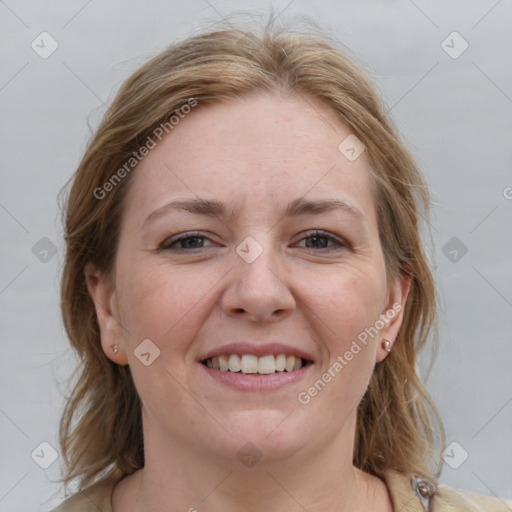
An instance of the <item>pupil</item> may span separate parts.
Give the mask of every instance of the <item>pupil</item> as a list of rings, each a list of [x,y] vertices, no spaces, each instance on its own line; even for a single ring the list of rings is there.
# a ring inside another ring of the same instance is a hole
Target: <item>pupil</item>
[[[323,248],[325,248],[327,244],[327,239],[326,241],[325,237],[314,236],[309,238],[309,243],[308,247]]]
[[[182,241],[182,247],[185,248],[195,248],[202,247],[202,238],[198,237],[190,237],[190,238],[183,240]]]

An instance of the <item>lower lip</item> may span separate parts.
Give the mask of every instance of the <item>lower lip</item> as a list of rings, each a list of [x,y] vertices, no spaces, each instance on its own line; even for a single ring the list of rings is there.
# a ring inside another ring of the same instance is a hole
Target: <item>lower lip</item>
[[[209,376],[222,384],[241,391],[269,391],[278,389],[297,382],[305,376],[310,370],[313,365],[309,364],[305,365],[301,369],[290,372],[285,371],[267,375],[247,374],[237,372],[223,371],[212,369],[200,363],[199,364]]]

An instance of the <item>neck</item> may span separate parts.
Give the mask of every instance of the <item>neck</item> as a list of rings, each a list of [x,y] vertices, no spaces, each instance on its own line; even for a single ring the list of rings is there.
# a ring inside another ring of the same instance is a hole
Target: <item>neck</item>
[[[353,435],[347,438],[341,430],[340,435],[332,442],[304,448],[277,460],[263,456],[256,463],[247,457],[245,466],[238,457],[223,457],[219,454],[207,458],[202,449],[167,439],[167,443],[162,443],[161,433],[145,432],[145,467],[120,482],[113,491],[113,512],[150,512],[163,510],[197,512],[210,511],[237,512],[250,510],[256,512],[298,511],[318,512],[328,510],[343,512],[365,510],[391,510],[383,507],[389,500],[384,484],[379,480],[359,470],[352,465]],[[345,426],[353,433],[353,425]]]

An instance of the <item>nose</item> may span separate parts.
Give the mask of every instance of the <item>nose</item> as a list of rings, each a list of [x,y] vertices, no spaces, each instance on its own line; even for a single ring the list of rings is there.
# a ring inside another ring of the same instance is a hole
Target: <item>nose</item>
[[[222,309],[227,315],[237,318],[244,318],[254,322],[272,322],[284,319],[292,313],[296,306],[296,302],[287,283],[287,277],[280,264],[279,255],[266,248],[256,260],[249,263],[236,254],[235,267],[229,276],[229,282],[222,297]]]

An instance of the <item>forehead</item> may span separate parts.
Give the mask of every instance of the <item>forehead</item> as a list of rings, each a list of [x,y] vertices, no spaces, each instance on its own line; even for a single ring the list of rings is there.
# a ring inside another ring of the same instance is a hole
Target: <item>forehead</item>
[[[129,195],[138,207],[144,210],[157,207],[173,198],[186,196],[246,203],[252,200],[277,205],[310,194],[316,196],[338,195],[341,199],[350,197],[361,210],[371,213],[373,206],[371,179],[366,151],[354,160],[349,160],[340,150],[340,145],[351,133],[350,128],[342,123],[330,110],[313,98],[256,94],[224,102],[195,107],[142,161],[136,169]]]

